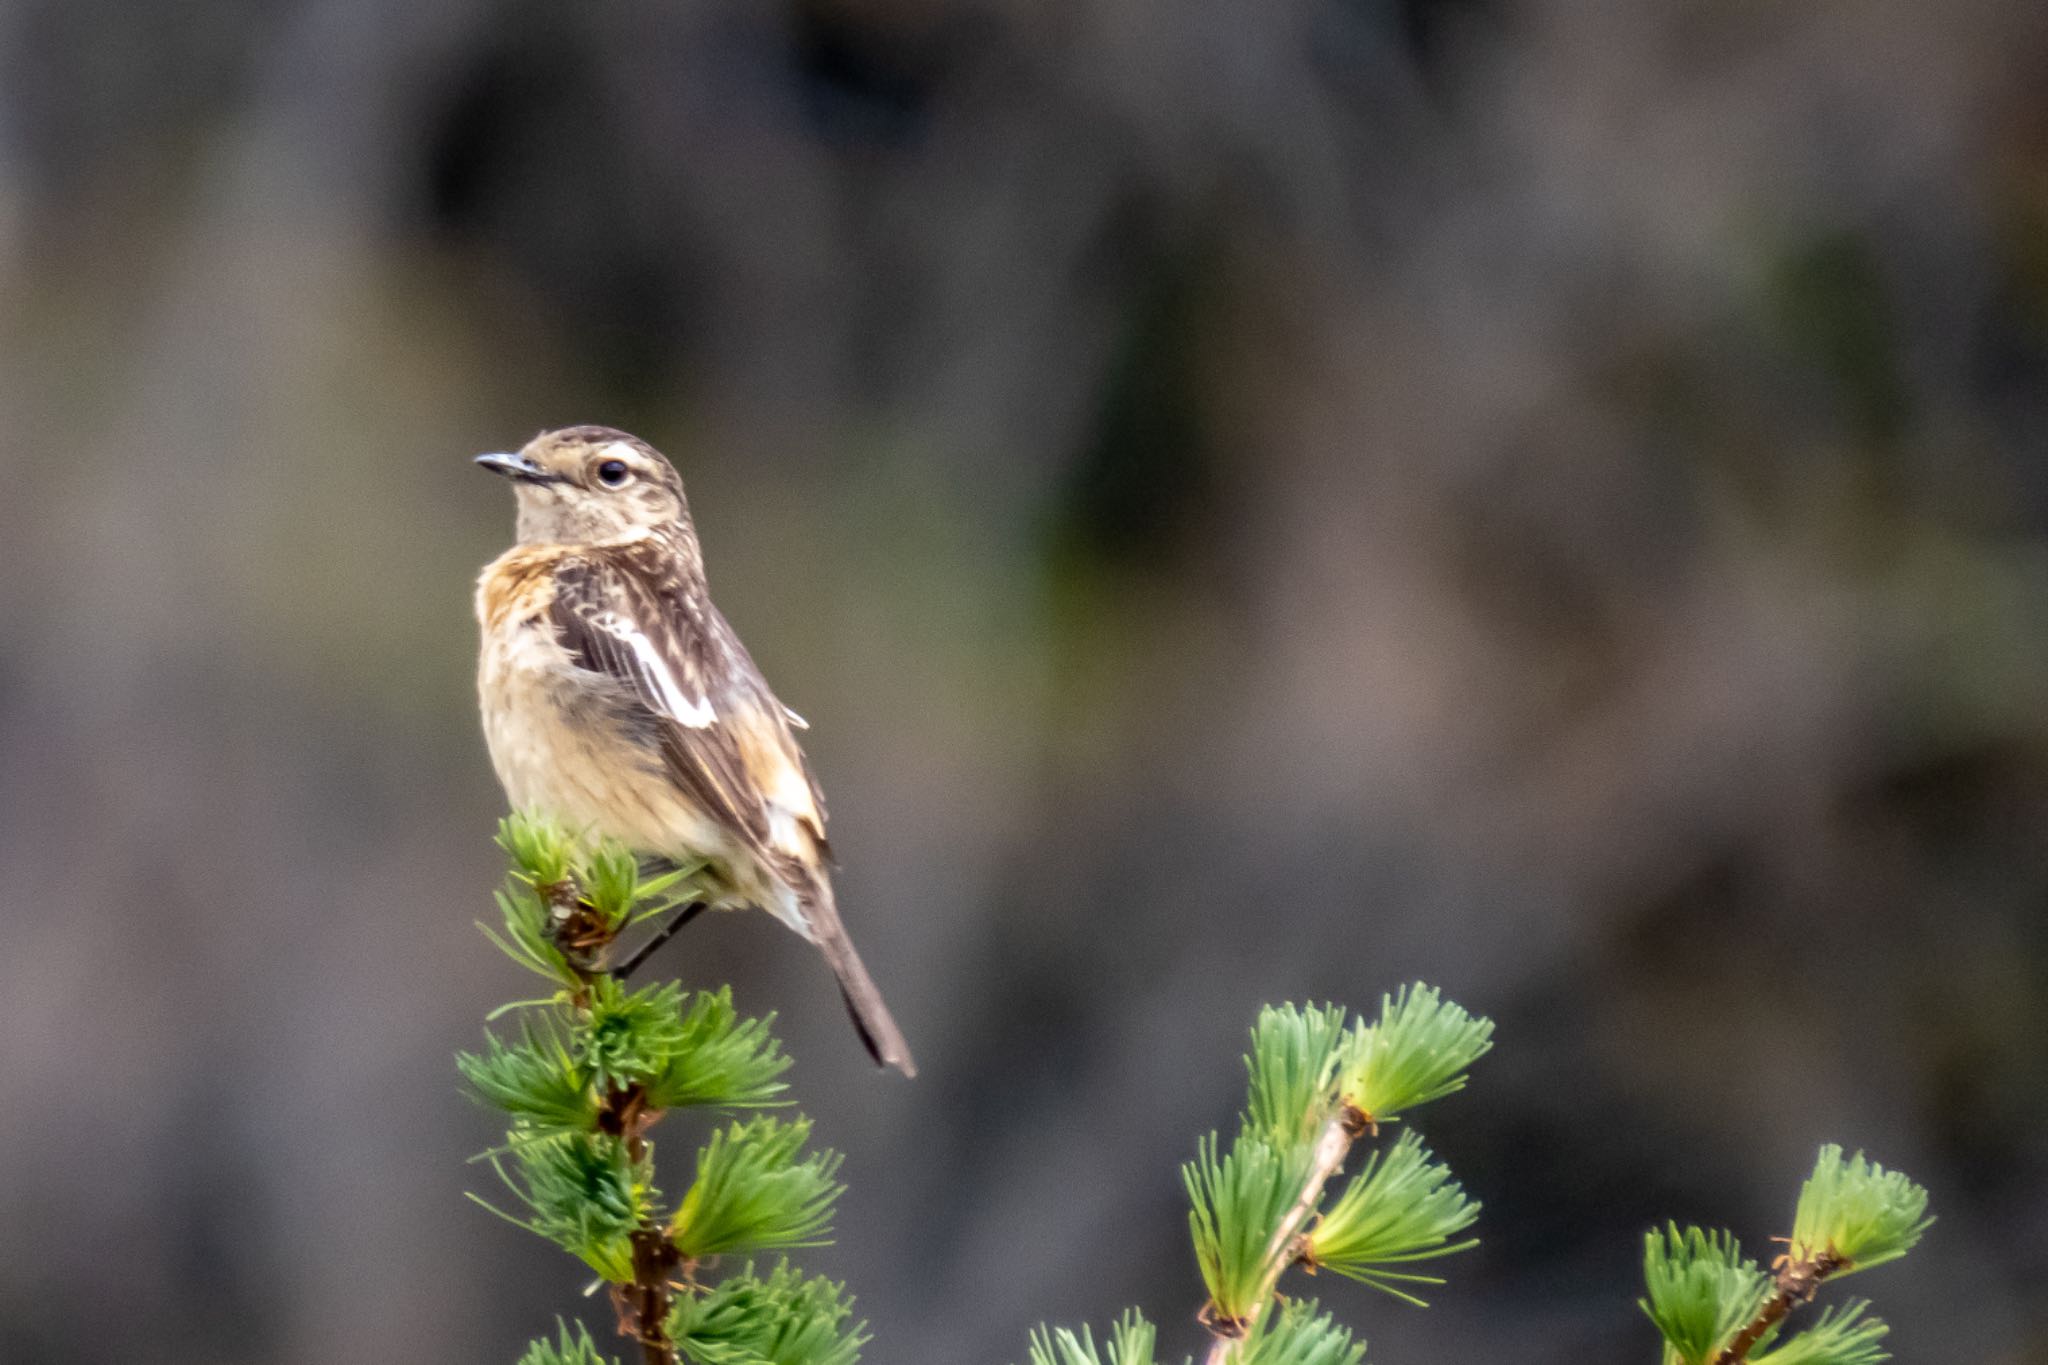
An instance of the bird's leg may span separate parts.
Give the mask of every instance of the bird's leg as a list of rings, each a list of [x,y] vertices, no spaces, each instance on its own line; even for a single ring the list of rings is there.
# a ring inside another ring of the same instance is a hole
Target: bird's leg
[[[620,965],[612,969],[610,974],[617,980],[624,981],[657,950],[708,907],[705,901],[694,901],[684,906]]]

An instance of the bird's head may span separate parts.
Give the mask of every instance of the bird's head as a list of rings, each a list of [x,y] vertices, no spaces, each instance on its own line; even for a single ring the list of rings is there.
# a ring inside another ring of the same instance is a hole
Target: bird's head
[[[495,453],[478,456],[475,462],[512,480],[518,497],[518,538],[525,543],[589,544],[687,522],[687,507],[679,474],[664,456],[636,437],[608,427],[580,426],[541,433],[516,454]]]

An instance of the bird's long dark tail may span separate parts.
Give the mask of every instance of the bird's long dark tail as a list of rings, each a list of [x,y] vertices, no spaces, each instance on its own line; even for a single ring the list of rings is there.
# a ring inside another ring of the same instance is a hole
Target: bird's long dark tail
[[[908,1045],[844,928],[829,886],[816,886],[804,896],[804,909],[811,933],[838,980],[847,1009],[868,1051],[879,1066],[894,1066],[906,1077],[914,1077],[917,1070]]]

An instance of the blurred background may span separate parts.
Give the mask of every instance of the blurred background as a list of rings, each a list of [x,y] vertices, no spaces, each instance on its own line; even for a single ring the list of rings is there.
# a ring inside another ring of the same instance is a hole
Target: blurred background
[[[1421,1125],[1484,1205],[1483,1237],[1426,1314],[1338,1281],[1320,1287],[1383,1362],[1654,1360],[1637,1295],[1641,1231],[1670,1216],[1730,1226],[1765,1254],[1821,1141],[1860,1146],[1928,1183],[1941,1221],[1912,1261],[1866,1280],[1904,1361],[2048,1362],[2048,11],[2033,0],[1680,0],[1645,6],[1491,0],[643,0],[576,6],[471,0],[12,0],[0,10],[0,417],[0,1361],[505,1362],[579,1300],[576,1266],[463,1201],[495,1124],[460,1095],[450,1057],[523,982],[474,930],[502,868],[489,836],[502,805],[474,719],[472,578],[510,540],[511,496],[468,458],[570,422],[625,426],[672,454],[691,489],[716,595],[792,707],[831,799],[846,915],[925,1067],[911,1085],[871,1071],[816,955],[762,918],[699,924],[661,961],[783,1019],[802,1099],[848,1162],[840,1245],[807,1261],[853,1282],[880,1362],[1014,1362],[1038,1320],[1078,1323],[1142,1303],[1176,1356],[1201,1341],[1177,1164],[1240,1103],[1242,1033],[1262,1001],[1376,999],[1418,977],[1500,1021],[1498,1050]]]

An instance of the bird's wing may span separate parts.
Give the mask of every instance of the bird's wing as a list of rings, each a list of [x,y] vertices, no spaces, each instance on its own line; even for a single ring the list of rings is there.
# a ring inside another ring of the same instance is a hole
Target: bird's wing
[[[685,585],[673,581],[657,554],[581,553],[562,558],[556,569],[551,621],[577,666],[624,683],[644,707],[673,724],[694,729],[708,728],[716,722],[705,650],[690,630]]]
[[[636,709],[643,711],[669,776],[687,796],[758,853],[808,854],[796,826],[807,828],[809,845],[823,851],[824,807],[781,706],[728,626],[661,541],[644,541],[589,550],[564,560],[557,570],[551,621],[575,665],[623,684]]]

